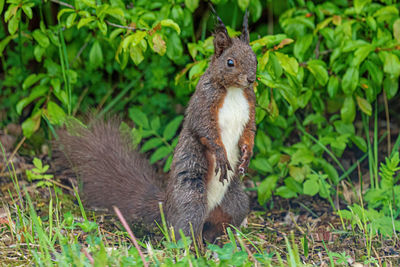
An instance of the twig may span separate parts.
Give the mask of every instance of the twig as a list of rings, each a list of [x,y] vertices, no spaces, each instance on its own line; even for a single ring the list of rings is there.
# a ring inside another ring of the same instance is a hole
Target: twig
[[[3,167],[1,171],[1,173],[3,173],[5,169],[8,165],[9,164],[10,164],[15,155],[26,139],[25,135],[18,144],[12,153],[7,162]]]
[[[92,256],[90,255],[86,249],[87,248],[82,248],[82,251],[89,260],[89,261],[92,265],[94,264],[94,260]]]
[[[372,245],[372,249],[378,260],[379,264],[379,266],[383,266],[382,263],[382,262],[379,255],[374,247]]]
[[[47,180],[54,184],[60,187],[70,191],[73,192],[75,191],[72,189],[72,188],[62,184],[54,180]]]
[[[113,23],[107,20],[105,20],[106,23],[111,26],[118,28],[132,30],[134,32],[138,30],[142,31],[146,31],[145,29],[141,29],[134,27],[121,25]]]
[[[81,94],[75,107],[72,113],[73,116],[75,116],[78,110],[83,99],[86,95],[89,89],[90,88],[86,87]]]
[[[51,2],[67,7],[73,9],[75,9],[75,7],[67,3],[57,0],[50,0]]]
[[[84,50],[87,46],[89,42],[85,42],[83,46],[81,47],[76,56],[74,59],[74,60],[71,65],[75,63],[76,59],[77,61],[78,59]]]
[[[139,254],[142,260],[145,267],[147,267],[149,266],[146,260],[134,235],[125,219],[117,206],[113,206],[113,208],[119,219],[124,227],[128,233],[131,239],[131,240],[138,251]]]

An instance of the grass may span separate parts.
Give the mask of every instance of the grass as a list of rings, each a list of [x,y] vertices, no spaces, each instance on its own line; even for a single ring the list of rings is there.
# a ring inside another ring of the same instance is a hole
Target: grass
[[[361,215],[357,217],[354,210],[353,218],[345,220],[334,211],[333,200],[328,201],[306,197],[300,197],[292,202],[278,198],[274,199],[274,209],[266,211],[254,211],[249,215],[248,226],[240,229],[228,228],[225,235],[220,238],[216,244],[207,244],[204,252],[192,242],[193,238],[183,236],[178,242],[176,236],[183,233],[174,233],[168,228],[164,218],[153,236],[127,234],[131,230],[112,215],[92,212],[84,207],[77,191],[71,195],[52,182],[50,186],[40,187],[19,178],[12,162],[8,166],[8,181],[2,182],[5,178],[0,178],[0,200],[2,204],[0,211],[0,261],[2,265],[19,266],[33,265],[44,266],[58,265],[63,266],[170,266],[174,265],[190,266],[351,266],[356,263],[378,266],[397,266],[400,262],[400,241],[395,233],[391,238],[373,230],[372,223],[367,213],[362,196],[358,195],[361,208]],[[2,149],[4,162],[7,162],[6,154]],[[377,168],[375,161],[370,161],[373,165]],[[395,146],[400,142],[398,137]]]

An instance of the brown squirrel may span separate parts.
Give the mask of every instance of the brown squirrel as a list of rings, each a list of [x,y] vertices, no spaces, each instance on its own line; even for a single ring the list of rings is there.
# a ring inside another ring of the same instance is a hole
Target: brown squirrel
[[[212,241],[223,232],[225,227],[230,224],[238,226],[243,222],[249,211],[249,200],[242,188],[239,176],[247,170],[253,149],[255,130],[255,94],[253,90],[253,84],[256,78],[257,58],[249,45],[248,16],[246,11],[243,23],[243,28],[240,38],[230,38],[226,28],[219,17],[214,36],[214,45],[215,51],[208,68],[201,78],[186,110],[183,127],[175,150],[167,187],[163,189],[159,184],[159,179],[152,167],[142,155],[131,149],[128,138],[122,136],[115,121],[94,121],[90,128],[76,127],[74,135],[65,132],[60,135],[60,141],[63,150],[83,182],[83,194],[88,205],[109,208],[116,205],[131,222],[141,221],[147,224],[160,220],[159,202],[162,202],[168,224],[174,227],[176,234],[180,228],[186,236],[191,236],[191,224],[196,238]]]

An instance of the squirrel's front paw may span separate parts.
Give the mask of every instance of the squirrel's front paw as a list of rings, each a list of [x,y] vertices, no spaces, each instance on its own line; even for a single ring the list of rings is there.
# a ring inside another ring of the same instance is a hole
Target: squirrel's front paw
[[[238,166],[238,170],[240,175],[244,175],[247,170],[247,169],[249,165],[251,156],[252,156],[252,152],[250,151],[249,150],[247,145],[242,145],[241,147],[242,157],[241,155],[240,165]]]
[[[232,169],[228,160],[227,159],[225,152],[226,151],[221,150],[217,150],[216,155],[216,163],[215,174],[217,174],[219,170],[220,174],[219,180],[223,185],[225,179],[228,180],[228,178],[227,174],[228,170],[232,171]]]

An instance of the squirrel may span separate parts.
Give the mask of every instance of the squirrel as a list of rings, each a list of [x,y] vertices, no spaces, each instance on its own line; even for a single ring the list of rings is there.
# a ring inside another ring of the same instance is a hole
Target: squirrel
[[[228,225],[240,226],[249,212],[249,199],[242,187],[240,176],[246,172],[252,155],[256,128],[255,121],[255,105],[256,99],[253,86],[256,79],[257,59],[249,44],[248,19],[247,11],[243,20],[243,29],[239,37],[231,38],[225,26],[219,17],[216,25],[213,44],[215,49],[208,68],[200,79],[186,109],[183,125],[174,153],[166,188],[162,187],[155,171],[145,158],[137,151],[130,148],[129,138],[122,135],[115,120],[95,120],[89,128],[75,127],[73,135],[65,131],[59,135],[59,142],[64,153],[83,183],[83,194],[87,205],[111,209],[115,205],[133,223],[140,221],[147,224],[161,221],[159,202],[163,204],[167,223],[177,232],[181,229],[186,236],[191,236],[192,230],[197,239],[212,242],[223,233]]]

